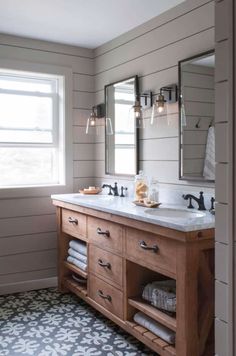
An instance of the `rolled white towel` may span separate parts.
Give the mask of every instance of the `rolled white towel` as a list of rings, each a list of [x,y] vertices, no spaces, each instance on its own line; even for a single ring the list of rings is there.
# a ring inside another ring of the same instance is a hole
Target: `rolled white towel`
[[[70,256],[75,258],[84,263],[87,264],[87,256],[84,255],[78,252],[72,248],[69,248],[68,251],[68,255],[70,255]]]
[[[175,344],[175,332],[174,332],[146,315],[143,313],[139,312],[134,315],[134,321],[137,323],[150,331],[170,344]]]
[[[68,255],[67,260],[68,262],[73,264],[82,270],[86,272],[87,270],[87,264],[84,263],[80,261],[73,257],[69,256]]]
[[[75,240],[71,240],[68,245],[76,251],[86,256],[87,256],[87,247],[86,243],[82,242],[82,241],[80,242]]]

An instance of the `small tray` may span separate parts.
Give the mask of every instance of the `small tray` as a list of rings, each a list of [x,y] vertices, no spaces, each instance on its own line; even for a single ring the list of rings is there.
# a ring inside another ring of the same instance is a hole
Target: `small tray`
[[[141,202],[137,200],[132,202],[137,206],[139,206],[151,208],[155,208],[159,207],[162,203],[155,202],[150,204],[144,203],[145,202]]]
[[[92,195],[97,194],[99,194],[102,190],[102,189],[98,187],[94,189],[82,189],[78,191],[82,194],[87,194],[91,195],[94,194]]]

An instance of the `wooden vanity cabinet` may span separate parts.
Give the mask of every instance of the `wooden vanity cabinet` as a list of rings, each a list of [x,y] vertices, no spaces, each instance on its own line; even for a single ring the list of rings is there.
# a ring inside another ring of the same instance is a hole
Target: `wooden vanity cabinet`
[[[52,202],[57,206],[58,226],[58,276],[59,291],[64,292],[70,291],[77,295],[160,355],[195,356],[214,356],[214,329],[213,325],[214,299],[214,229],[208,229],[200,231],[183,232],[140,221],[79,206],[55,200]],[[167,314],[144,301],[141,297],[142,289],[146,283],[168,278],[176,280],[177,311],[175,316]],[[139,310],[176,333],[176,345],[171,345],[146,329],[133,322],[133,316]],[[78,239],[86,242],[88,251],[88,265],[86,273],[66,261],[69,241],[74,239]],[[80,284],[71,278],[73,272],[87,280],[86,284]]]

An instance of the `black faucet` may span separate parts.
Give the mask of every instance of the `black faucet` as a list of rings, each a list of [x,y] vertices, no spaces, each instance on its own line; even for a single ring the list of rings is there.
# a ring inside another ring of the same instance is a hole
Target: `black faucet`
[[[125,197],[124,191],[127,191],[129,189],[126,187],[121,186],[121,192],[120,197]]]
[[[198,210],[206,210],[204,202],[203,192],[201,190],[199,198],[195,197],[196,196],[189,194],[181,196],[183,197],[185,201],[186,200],[190,199],[190,203],[188,207],[189,208],[193,208],[192,204],[191,203],[192,198],[194,200],[198,203]]]
[[[114,185],[114,187],[110,186],[112,185],[107,184],[103,184],[102,188],[107,188],[105,187],[109,188],[109,192],[108,195],[110,195],[119,196],[118,191],[117,182],[115,182]],[[113,191],[113,195],[112,193]]]

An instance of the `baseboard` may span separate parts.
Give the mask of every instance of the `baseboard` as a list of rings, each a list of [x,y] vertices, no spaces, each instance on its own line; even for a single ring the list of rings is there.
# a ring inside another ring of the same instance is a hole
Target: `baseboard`
[[[40,289],[52,287],[56,287],[58,282],[58,281],[57,277],[52,277],[50,278],[42,279],[38,280],[34,280],[18,282],[13,284],[4,284],[0,286],[0,295],[10,294],[27,291]]]

